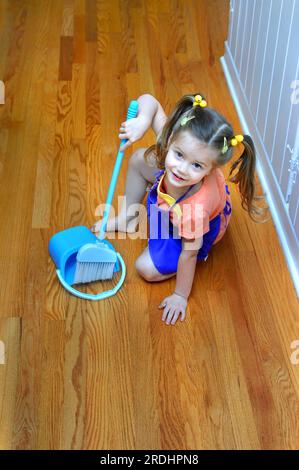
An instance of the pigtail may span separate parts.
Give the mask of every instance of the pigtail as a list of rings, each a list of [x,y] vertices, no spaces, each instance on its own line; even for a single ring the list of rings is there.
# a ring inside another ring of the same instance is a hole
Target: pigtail
[[[256,153],[253,141],[249,135],[244,135],[243,143],[244,147],[243,153],[241,155],[232,165],[230,170],[229,177],[237,168],[237,173],[228,180],[238,185],[239,190],[241,197],[241,202],[242,208],[248,212],[250,217],[254,222],[261,223],[267,222],[270,218],[262,220],[256,218],[256,216],[260,217],[264,215],[269,206],[262,208],[257,206],[253,201],[264,199],[264,196],[258,196],[254,193],[256,192],[255,183]]]

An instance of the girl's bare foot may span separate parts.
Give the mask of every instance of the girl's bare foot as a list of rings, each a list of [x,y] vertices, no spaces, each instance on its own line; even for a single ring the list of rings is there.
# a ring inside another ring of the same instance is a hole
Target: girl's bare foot
[[[121,218],[121,219],[117,217],[109,219],[108,218],[106,230],[108,232],[114,232],[118,231],[128,233],[135,233],[137,230],[138,220],[138,216],[134,215],[126,218]],[[101,224],[102,224],[102,220],[100,220],[91,227],[91,231],[94,232],[100,232]]]

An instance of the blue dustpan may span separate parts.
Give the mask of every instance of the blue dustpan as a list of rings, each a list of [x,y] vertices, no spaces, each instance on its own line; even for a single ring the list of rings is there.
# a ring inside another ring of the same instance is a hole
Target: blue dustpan
[[[122,270],[122,274],[118,282],[113,289],[93,295],[84,293],[72,287],[74,280],[76,265],[76,260],[78,252],[83,245],[88,244],[98,244],[98,239],[86,226],[77,226],[61,231],[51,237],[49,244],[49,253],[56,266],[56,273],[62,285],[71,293],[82,298],[90,300],[99,300],[114,295],[119,289],[123,283],[126,272],[125,264],[120,254],[116,252],[112,244],[107,240],[101,240],[101,243],[104,243],[110,249],[115,251],[117,258],[116,263],[114,268],[114,272],[118,272],[121,266]]]

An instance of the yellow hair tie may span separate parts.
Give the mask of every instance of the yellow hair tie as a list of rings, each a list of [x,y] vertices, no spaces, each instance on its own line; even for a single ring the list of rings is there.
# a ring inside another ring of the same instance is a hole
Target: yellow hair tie
[[[224,142],[223,147],[221,151],[222,154],[226,153],[228,149],[227,140],[225,136],[224,138]]]
[[[241,143],[244,139],[243,135],[235,135],[237,136],[233,136],[235,137],[231,139],[231,145],[234,146],[238,145],[238,143]]]
[[[242,142],[244,140],[244,136],[242,135],[237,135],[233,137],[230,142],[231,146],[235,146]],[[222,150],[221,151],[222,154],[226,153],[229,147],[228,146],[227,140],[225,136]]]
[[[205,107],[207,106],[207,102],[205,101],[201,95],[197,95],[194,97],[193,106],[193,107],[198,106]]]

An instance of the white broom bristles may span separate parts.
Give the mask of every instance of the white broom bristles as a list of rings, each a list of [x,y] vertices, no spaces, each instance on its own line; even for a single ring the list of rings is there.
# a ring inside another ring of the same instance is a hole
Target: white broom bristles
[[[113,276],[115,262],[79,262],[77,261],[76,265],[76,269],[74,279],[74,284],[85,283],[91,282],[99,280],[111,279]]]

